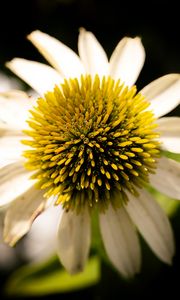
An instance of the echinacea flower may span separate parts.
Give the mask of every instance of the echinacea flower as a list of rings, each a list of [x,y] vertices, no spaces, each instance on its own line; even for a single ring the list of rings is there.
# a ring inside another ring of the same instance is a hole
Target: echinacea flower
[[[14,59],[6,65],[41,95],[28,112],[26,103],[17,98],[12,104],[16,110],[16,114],[9,113],[10,101],[7,109],[3,107],[5,113],[1,113],[0,117],[5,122],[7,138],[0,159],[6,158],[6,145],[14,140],[20,149],[20,140],[23,141],[22,150],[16,153],[16,147],[11,151],[16,161],[1,168],[0,177],[1,205],[8,205],[4,226],[4,240],[13,246],[29,229],[34,219],[52,202],[64,211],[61,218],[57,234],[57,251],[62,263],[70,273],[75,273],[83,269],[89,253],[91,234],[91,211],[98,209],[101,234],[105,248],[110,260],[123,276],[132,276],[140,270],[141,260],[141,253],[137,229],[149,245],[153,252],[164,262],[170,264],[174,253],[174,243],[172,230],[167,217],[161,208],[146,189],[148,183],[163,193],[180,200],[180,187],[179,183],[180,165],[176,162],[163,156],[163,149],[179,153],[180,147],[180,118],[160,118],[179,105],[180,95],[180,74],[170,74],[155,80],[138,93],[134,84],[142,68],[146,56],[140,38],[123,38],[115,49],[109,61],[103,49],[93,34],[82,29],[79,35],[78,46],[79,56],[62,43],[44,33],[35,30],[27,37],[38,49],[54,68],[47,65],[18,58]],[[1,105],[5,105],[7,101],[1,101]]]

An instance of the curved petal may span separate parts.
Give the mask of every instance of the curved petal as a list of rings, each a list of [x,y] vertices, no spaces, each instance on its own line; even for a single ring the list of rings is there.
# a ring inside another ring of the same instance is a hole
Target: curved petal
[[[8,76],[3,73],[0,70],[0,93],[1,93],[12,90],[17,90],[22,89],[22,85],[20,81],[17,79],[11,76]]]
[[[58,206],[51,205],[51,207],[49,207],[39,216],[38,217],[32,225],[30,232],[28,233],[28,237],[26,240],[24,247],[25,255],[29,260],[34,261],[42,261],[42,260],[50,258],[56,251],[56,235],[55,233],[57,229],[57,226],[59,222],[60,215],[63,211],[62,207],[60,206],[56,207]]]
[[[27,94],[21,91],[20,91],[13,90],[8,92],[0,93],[0,123],[1,121],[0,127],[5,130],[6,129],[11,129],[12,131],[17,130],[21,130],[27,128],[27,124],[25,121],[27,120],[28,116],[28,110],[35,104],[35,100],[27,95]]]
[[[180,200],[180,163],[177,162],[171,159],[165,157],[161,157],[158,161],[156,172],[156,174],[151,174],[150,177],[150,181],[151,185],[164,194],[165,194],[170,197],[173,198]]]
[[[167,217],[164,212],[158,204],[152,197],[149,193],[144,190],[139,191],[140,196],[135,198],[132,194],[128,194],[129,200],[125,208],[140,232],[150,247],[159,258],[166,263],[171,264],[174,253],[174,240],[172,231],[171,226]]]
[[[147,108],[149,109],[147,110],[152,109],[156,117],[159,117],[164,115],[168,113],[174,109],[180,102],[180,74],[170,74],[163,76],[153,81],[145,87],[140,91],[147,99],[150,103],[151,105]]]
[[[74,274],[82,271],[84,267],[89,253],[90,243],[90,237],[91,233],[90,226],[90,217],[89,212],[86,207],[83,211],[78,214],[74,211],[64,212],[61,219],[58,231],[58,237],[57,251],[59,256],[62,263],[69,273]]]
[[[0,254],[1,252],[0,259],[0,264],[1,268],[4,267],[7,269],[8,268],[12,268],[13,265],[14,267],[17,262],[17,258],[15,253],[14,250],[4,243],[3,239],[3,235],[4,219],[7,208],[7,207],[2,210],[1,208],[0,211]]]
[[[0,169],[4,166],[22,159],[22,152],[28,147],[21,143],[21,140],[26,138],[22,131],[18,129],[12,127],[12,125],[0,122]]]
[[[160,118],[157,122],[159,126],[158,128],[158,132],[159,130],[161,135],[160,135],[159,139],[162,143],[162,145],[163,149],[176,153],[180,153],[180,118],[178,117],[162,117],[164,118]]]
[[[110,204],[106,212],[100,214],[100,227],[103,240],[105,248],[110,259],[113,264],[119,271],[123,276],[128,277],[132,276],[140,271],[141,260],[141,256],[140,247],[137,235],[134,229],[130,219],[123,207],[115,210]]]
[[[28,37],[28,38],[40,52],[54,68],[58,70],[63,77],[78,77],[82,74],[84,73],[84,69],[80,59],[77,54],[68,47],[59,41],[55,38],[48,35],[40,31],[36,30],[31,33]]]
[[[43,191],[39,190],[37,190],[33,187],[31,187],[24,193],[15,199],[10,205],[5,216],[4,223],[4,230],[3,234],[4,238],[4,241],[11,246],[14,246],[18,240],[28,232],[33,222],[38,215],[42,213],[42,212],[45,208],[46,204],[46,200],[43,197]]]
[[[0,133],[0,164],[1,168],[2,166],[16,161],[22,158],[22,153],[25,149],[27,147],[20,143],[23,137],[22,135],[6,136],[6,135],[2,137]]]
[[[43,95],[48,91],[54,90],[53,89],[55,85],[56,84],[60,84],[63,80],[59,73],[49,66],[44,64],[19,58],[14,58],[13,60],[7,63],[6,64],[7,67],[18,76],[28,84],[36,91],[41,95]]]
[[[106,54],[104,50],[96,38],[91,32],[87,31],[83,28],[81,28],[80,31],[78,42],[78,48],[80,57],[85,67],[85,69],[87,73],[92,75],[93,76],[97,74],[100,76],[107,75],[108,61]]]
[[[26,170],[23,166],[22,162],[15,162],[17,163],[12,163],[5,166],[0,169],[0,207],[5,205],[11,202],[17,197],[20,195],[30,187],[32,186],[34,182],[32,182],[34,181],[29,179],[31,173]]]
[[[19,136],[24,137],[23,131],[22,133],[23,127],[22,130],[17,128],[12,128],[14,127],[6,123],[4,123],[4,122],[0,120],[0,135],[1,139],[3,137],[15,137]]]
[[[141,38],[135,37],[137,38],[131,38],[125,37],[120,41],[112,54],[111,59],[110,57],[109,75],[111,75],[115,80],[119,79],[123,81],[127,86],[132,86],[136,81],[140,73],[144,63],[145,57],[145,51],[140,39]]]

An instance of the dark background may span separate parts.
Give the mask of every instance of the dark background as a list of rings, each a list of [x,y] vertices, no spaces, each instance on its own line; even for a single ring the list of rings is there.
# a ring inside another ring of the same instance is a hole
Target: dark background
[[[16,56],[42,61],[42,57],[26,38],[27,34],[36,29],[39,29],[56,37],[76,51],[77,51],[77,40],[79,27],[84,27],[94,33],[107,52],[109,56],[120,39],[125,35],[133,37],[137,35],[141,37],[146,50],[146,62],[138,81],[140,87],[158,77],[167,73],[180,71],[180,37],[179,10],[177,6],[178,1],[142,1],[142,5],[137,1],[99,0],[53,0],[9,1],[1,1],[0,8],[0,68],[3,68],[4,63]]]
[[[137,35],[141,37],[146,50],[146,61],[137,83],[139,89],[151,81],[160,76],[170,73],[180,73],[180,31],[178,1],[142,1],[142,4],[136,1],[124,1],[112,0],[106,1],[84,0],[53,0],[9,1],[1,1],[0,8],[0,69],[9,75],[13,75],[4,67],[4,63],[16,56],[38,61],[45,62],[38,52],[26,39],[26,35],[32,31],[38,29],[55,36],[74,50],[77,51],[77,40],[79,27],[84,27],[94,33],[107,52],[109,56],[120,39],[125,35],[133,37]],[[98,286],[78,292],[65,295],[57,295],[53,298],[66,299],[108,299],[115,298],[115,293],[117,299],[142,298],[154,297],[168,295],[174,300],[175,294],[179,293],[180,271],[180,213],[178,210],[177,213],[172,219],[172,224],[175,234],[177,251],[172,268],[167,267],[156,259],[142,242],[144,249],[143,267],[142,273],[136,280],[131,283],[127,283],[119,278],[116,272],[112,270],[104,263],[102,267],[102,280]],[[2,273],[1,278],[1,283],[5,282],[7,273]],[[179,112],[177,108],[170,115],[178,115]],[[149,265],[156,265],[155,272]]]

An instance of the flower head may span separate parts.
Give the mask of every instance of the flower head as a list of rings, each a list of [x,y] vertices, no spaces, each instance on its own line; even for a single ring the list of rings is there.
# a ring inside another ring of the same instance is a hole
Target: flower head
[[[9,68],[35,89],[41,96],[31,107],[29,116],[25,113],[28,128],[23,129],[25,123],[21,122],[23,133],[16,141],[23,140],[24,148],[20,149],[24,158],[17,163],[5,166],[0,172],[7,177],[12,176],[12,183],[15,175],[22,176],[26,184],[16,190],[17,198],[11,203],[13,197],[6,198],[5,192],[4,203],[10,202],[6,215],[4,233],[6,242],[12,245],[28,231],[34,218],[46,208],[49,201],[64,209],[58,231],[58,253],[62,263],[70,273],[75,273],[83,268],[88,255],[90,244],[90,216],[93,209],[98,207],[101,233],[106,251],[111,261],[123,276],[131,276],[140,270],[141,256],[138,238],[134,223],[151,248],[161,260],[170,264],[174,251],[173,234],[168,220],[163,211],[149,193],[145,189],[148,182],[152,183],[154,187],[174,198],[180,199],[180,191],[178,181],[180,168],[178,163],[162,156],[161,149],[165,148],[178,153],[180,142],[176,131],[180,123],[179,118],[167,118],[156,120],[179,104],[180,94],[180,74],[167,75],[156,80],[139,92],[133,85],[138,76],[144,62],[145,54],[144,49],[139,38],[123,38],[114,51],[109,62],[104,51],[93,34],[81,29],[78,44],[80,58],[70,49],[52,37],[38,31],[31,33],[28,38],[54,67],[55,69],[45,65],[16,58],[7,64]],[[7,175],[11,169],[11,175]]]
[[[103,78],[101,82],[97,74],[92,81],[91,75],[81,77],[80,82],[76,79],[65,80],[60,87],[56,86],[53,92],[48,92],[43,99],[38,99],[36,108],[31,111],[32,116],[28,123],[31,129],[24,132],[32,138],[23,142],[32,148],[23,154],[27,160],[26,166],[31,170],[37,170],[33,177],[38,180],[36,187],[47,190],[45,196],[57,195],[56,204],[62,203],[64,208],[81,210],[86,204],[92,207],[97,204],[100,209],[108,207],[109,202],[115,206],[127,201],[126,189],[137,196],[136,186],[141,187],[148,181],[148,173],[153,171],[158,153],[159,143],[154,139],[159,135],[153,130],[155,126],[153,112],[143,110],[150,105],[141,94],[136,94],[136,88],[127,88],[110,78]],[[117,193],[119,198],[117,202]]]

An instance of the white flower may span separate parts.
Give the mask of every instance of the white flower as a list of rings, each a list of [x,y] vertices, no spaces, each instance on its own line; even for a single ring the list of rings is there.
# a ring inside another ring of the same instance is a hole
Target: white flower
[[[174,253],[174,245],[173,234],[168,219],[157,203],[145,189],[145,184],[149,177],[151,185],[174,199],[180,199],[180,187],[179,182],[180,166],[177,162],[162,156],[158,158],[158,149],[157,134],[154,130],[154,116],[147,108],[147,99],[159,125],[161,147],[172,152],[180,152],[180,118],[160,118],[176,107],[180,101],[180,74],[169,74],[152,82],[136,95],[134,84],[142,68],[146,56],[140,38],[124,38],[118,44],[109,61],[103,49],[93,34],[81,29],[78,44],[79,56],[59,41],[39,31],[32,32],[28,37],[54,68],[43,64],[16,58],[7,64],[10,69],[25,81],[41,95],[46,95],[36,101],[36,106],[31,112],[31,119],[27,113],[27,106],[32,105],[18,97],[13,101],[0,98],[0,103],[4,110],[0,112],[0,118],[5,122],[1,140],[1,164],[5,159],[6,165],[0,169],[0,179],[1,205],[8,205],[5,221],[4,232],[5,241],[12,245],[28,231],[34,219],[46,208],[49,201],[59,203],[65,208],[59,225],[57,237],[57,249],[61,262],[70,273],[75,273],[83,269],[88,256],[91,237],[90,210],[97,206],[99,210],[100,229],[106,251],[111,261],[123,276],[132,276],[140,270],[141,260],[141,252],[136,227],[155,254],[163,261],[170,264]],[[21,154],[24,148],[19,142],[22,138],[22,129],[27,128],[26,119],[31,129],[24,132],[32,137],[24,142],[31,147],[31,152],[25,151],[26,165],[33,170],[29,172],[23,167]],[[29,174],[36,169],[34,177],[40,189],[34,188],[34,181],[29,180]],[[46,195],[49,199],[44,198],[42,189],[46,189]],[[120,83],[124,81],[129,90]]]

